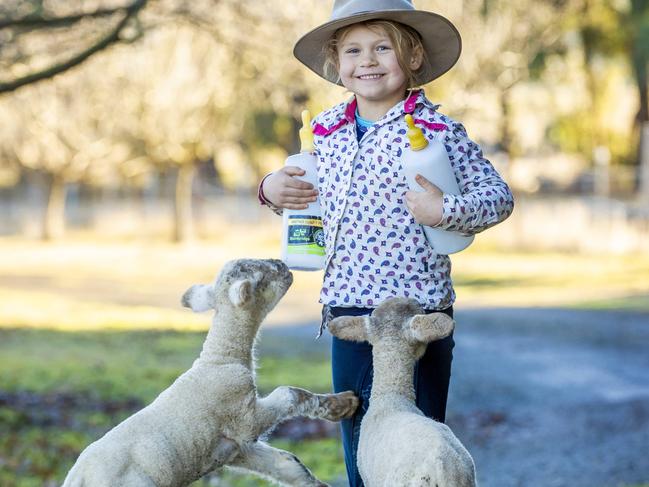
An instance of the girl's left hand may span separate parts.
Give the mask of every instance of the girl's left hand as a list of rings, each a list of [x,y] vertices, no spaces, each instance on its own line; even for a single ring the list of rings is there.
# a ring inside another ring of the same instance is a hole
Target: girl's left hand
[[[423,192],[415,191],[407,191],[405,195],[407,207],[417,223],[428,226],[435,226],[441,223],[443,215],[443,192],[437,187],[420,174],[415,177],[416,181],[424,190]]]

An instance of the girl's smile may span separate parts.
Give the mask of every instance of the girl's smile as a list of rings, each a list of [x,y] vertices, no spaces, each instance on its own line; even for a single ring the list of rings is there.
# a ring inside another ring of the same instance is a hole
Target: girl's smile
[[[338,47],[339,73],[342,84],[356,95],[359,113],[364,118],[371,120],[378,120],[392,107],[404,98],[407,86],[407,78],[399,63],[395,50],[388,35],[384,32],[373,30],[363,25],[358,25],[349,30],[342,39]]]
[[[358,76],[359,79],[364,80],[377,80],[381,78],[382,78],[383,74],[369,74],[367,75],[362,75]]]

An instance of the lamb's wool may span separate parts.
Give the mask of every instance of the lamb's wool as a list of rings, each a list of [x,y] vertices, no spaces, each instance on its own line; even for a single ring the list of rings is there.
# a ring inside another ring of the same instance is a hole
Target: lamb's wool
[[[192,286],[183,297],[183,304],[197,311],[214,308],[215,314],[200,356],[189,370],[183,374],[151,404],[112,429],[103,437],[84,450],[66,478],[63,487],[179,487],[188,485],[213,470],[227,465],[251,471],[284,485],[323,486],[292,454],[272,447],[257,440],[282,420],[299,415],[335,420],[351,415],[358,403],[353,393],[317,395],[294,387],[280,387],[264,399],[257,396],[254,371],[254,344],[261,321],[283,296],[292,283],[292,274],[280,260],[242,260],[229,262],[212,285]]]

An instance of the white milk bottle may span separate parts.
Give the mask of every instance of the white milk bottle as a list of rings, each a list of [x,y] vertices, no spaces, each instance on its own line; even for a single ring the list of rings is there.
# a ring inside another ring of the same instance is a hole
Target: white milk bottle
[[[420,174],[438,187],[444,193],[460,195],[460,190],[446,150],[444,144],[435,141],[429,142],[418,127],[414,126],[414,121],[411,115],[407,114],[405,118],[409,128],[407,133],[410,143],[410,148],[404,151],[402,163],[409,188],[413,191],[422,191],[423,189],[415,180],[416,175]],[[437,254],[450,254],[460,252],[469,246],[474,241],[474,236],[465,236],[458,233],[438,228],[422,225],[427,240]]]
[[[283,228],[281,258],[291,270],[313,271],[323,269],[325,262],[325,243],[319,198],[314,202],[310,203],[307,209],[295,210],[283,209]],[[303,126],[299,132],[301,143],[301,153],[287,157],[285,165],[299,167],[305,171],[304,175],[298,178],[312,184],[316,190],[318,186],[317,165],[317,157],[314,153],[313,135],[311,127],[311,117],[309,111],[305,110],[301,113]]]

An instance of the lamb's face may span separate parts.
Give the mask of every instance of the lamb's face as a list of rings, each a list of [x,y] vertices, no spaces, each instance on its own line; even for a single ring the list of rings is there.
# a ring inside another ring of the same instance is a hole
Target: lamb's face
[[[232,261],[225,267],[215,283],[215,293],[227,292],[231,302],[237,306],[242,306],[252,309],[263,309],[267,312],[273,309],[278,302],[285,294],[293,282],[293,275],[283,261],[275,259],[242,259]]]
[[[369,320],[368,333],[369,342],[376,348],[384,344],[393,349],[396,347],[404,353],[408,353],[414,357],[420,357],[425,352],[425,344],[411,338],[409,326],[410,321],[414,316],[423,315],[424,311],[415,300],[403,298],[393,298],[385,301],[374,310]]]
[[[260,312],[264,315],[270,311],[284,295],[292,283],[293,277],[287,266],[280,260],[241,259],[228,262],[217,277],[213,284],[192,286],[184,295],[182,301],[183,305],[191,308],[195,311],[205,311],[226,304],[232,305],[238,308]]]
[[[398,343],[409,346],[414,356],[419,357],[425,349],[425,344],[448,336],[454,329],[454,320],[443,313],[436,313],[424,314],[424,311],[415,300],[403,298],[392,298],[385,301],[374,310],[371,316],[349,317],[342,317],[336,318],[329,323],[329,331],[338,338],[356,341],[367,341],[374,346],[389,342],[393,344]]]
[[[394,337],[405,338],[408,331],[408,323],[414,316],[424,314],[424,310],[414,299],[400,298],[391,298],[380,304],[372,313],[368,330],[368,335],[370,338],[370,343],[385,339]]]

